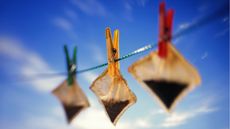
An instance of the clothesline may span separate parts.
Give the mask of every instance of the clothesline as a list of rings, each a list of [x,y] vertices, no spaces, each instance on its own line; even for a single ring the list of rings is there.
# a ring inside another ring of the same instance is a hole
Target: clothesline
[[[172,40],[178,39],[180,37],[190,33],[198,29],[199,27],[199,29],[204,26],[209,24],[216,20],[219,20],[225,16],[228,16],[229,11],[228,8],[228,4],[224,4],[223,6],[220,6],[220,8],[213,12],[208,15],[204,16],[188,25],[186,28],[182,29],[176,33],[172,36]],[[114,61],[120,61],[128,58],[138,54],[156,47],[157,45],[157,43],[153,44],[150,44],[143,47],[139,48],[136,50],[125,55],[120,57]],[[33,79],[43,77],[50,77],[66,75],[68,73],[66,72],[61,72],[59,73],[42,73],[34,75],[32,75],[32,77]],[[99,65],[84,69],[77,70],[77,74],[79,74],[93,70],[100,68],[101,68],[108,65],[108,63],[104,63]]]
[[[174,34],[172,38],[175,39],[176,39],[186,34],[191,32],[196,29],[198,28],[196,27],[201,27],[210,23],[228,14],[228,4],[225,4],[225,5],[214,12],[199,19],[192,23],[186,28],[183,29],[179,31],[175,34]],[[135,55],[145,51],[153,48],[156,47],[156,44],[151,44],[147,45],[123,56],[118,59],[114,60],[116,61],[120,61]],[[77,74],[83,73],[89,71],[103,67],[109,64],[107,63],[103,63],[105,64],[98,65],[93,67],[80,70],[77,71]]]
[[[120,61],[135,55],[150,49],[155,47],[156,45],[157,44],[150,45],[152,44],[148,45],[147,45],[136,50],[132,52],[117,59],[114,60],[116,61]],[[77,74],[89,71],[103,67],[109,64],[107,63],[105,63],[103,64],[89,68],[77,71]]]
[[[196,27],[201,27],[210,23],[226,15],[228,15],[228,4],[225,4],[225,5],[214,12],[201,18],[200,19],[195,21],[192,23],[187,27],[179,31],[175,34],[174,34],[172,38],[175,39],[176,39],[186,34],[191,32],[196,29],[198,28]],[[150,49],[156,47],[156,44],[149,44],[130,53],[119,58],[114,61],[119,61],[130,57],[145,51]],[[105,63],[103,64],[89,68],[88,68],[81,70],[77,71],[77,74],[89,71],[103,67],[109,64],[107,63]]]

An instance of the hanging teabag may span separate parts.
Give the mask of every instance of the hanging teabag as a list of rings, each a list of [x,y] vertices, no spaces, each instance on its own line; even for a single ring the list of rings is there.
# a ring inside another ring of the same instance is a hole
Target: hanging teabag
[[[61,102],[64,108],[68,122],[69,124],[73,119],[73,118],[79,114],[80,112],[81,111],[86,108],[89,107],[89,103],[85,95],[79,86],[75,78],[76,76],[76,46],[74,50],[74,55],[72,60],[70,60],[68,53],[67,47],[65,45],[65,50],[67,62],[68,76],[67,80],[66,80],[60,85],[55,89],[52,92]]]
[[[150,54],[136,62],[129,67],[129,71],[142,85],[146,89],[154,96],[157,98],[162,106],[166,108],[167,111],[171,111],[179,99],[180,99],[190,90],[196,86],[200,84],[201,80],[199,74],[195,68],[185,60],[181,54],[176,50],[170,42],[171,38],[172,22],[173,14],[173,10],[169,10],[165,15],[165,4],[161,2],[160,9],[160,40],[158,46],[158,51],[151,52]]]
[[[134,104],[136,101],[136,97],[128,87],[128,86],[125,79],[121,75],[119,66],[119,62],[114,60],[119,58],[119,31],[115,29],[114,36],[114,40],[112,41],[111,33],[109,28],[107,28],[106,31],[106,38],[108,62],[108,67],[93,83],[90,88],[98,97],[101,103],[103,104],[110,119],[115,126],[118,120],[127,108]]]

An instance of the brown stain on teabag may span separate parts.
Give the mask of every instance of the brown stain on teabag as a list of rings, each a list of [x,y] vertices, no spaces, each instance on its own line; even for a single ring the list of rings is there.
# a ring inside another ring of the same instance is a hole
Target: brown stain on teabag
[[[102,101],[102,103],[103,103],[108,114],[110,118],[111,122],[112,122],[114,123],[116,118],[123,110],[129,103],[129,101],[127,100],[125,101],[112,102]]]
[[[69,122],[71,122],[75,116],[79,114],[80,112],[84,107],[85,106],[77,106],[63,105],[64,109],[65,110],[68,121]]]
[[[144,81],[152,91],[153,92],[155,93],[168,109],[170,109],[174,101],[176,101],[176,97],[177,99],[179,95],[186,89],[187,85],[187,84],[180,83],[171,81],[159,80],[146,80]]]

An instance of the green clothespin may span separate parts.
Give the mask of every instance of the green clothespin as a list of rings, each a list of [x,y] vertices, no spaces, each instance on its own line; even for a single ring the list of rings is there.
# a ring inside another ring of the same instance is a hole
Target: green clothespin
[[[68,80],[68,84],[70,87],[73,83],[74,79],[76,76],[76,71],[77,67],[76,62],[77,64],[76,59],[77,47],[74,47],[73,57],[74,58],[70,59],[68,50],[67,45],[64,45],[64,49],[66,56],[67,67],[68,75],[67,82]]]

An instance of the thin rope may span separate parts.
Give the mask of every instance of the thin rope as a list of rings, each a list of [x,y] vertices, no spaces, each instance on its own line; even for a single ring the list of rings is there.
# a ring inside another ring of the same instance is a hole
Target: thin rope
[[[228,16],[229,10],[229,8],[228,3],[226,3],[221,6],[220,7],[220,8],[215,11],[214,11],[208,15],[205,16],[191,23],[188,27],[181,30],[176,33],[172,36],[172,40],[174,40],[182,36],[192,32],[197,29],[202,27],[212,22],[221,18],[223,18],[223,16]],[[114,60],[116,61],[120,61],[143,52],[156,47],[157,44],[150,44],[136,50],[121,57],[117,59]],[[31,74],[32,78],[39,78],[46,77],[44,78],[50,77],[66,75],[67,73],[65,72],[61,72],[63,73],[48,73],[32,75]],[[77,75],[78,74],[86,72],[100,68],[108,65],[108,63],[103,63],[103,64],[88,68],[80,70],[77,71]]]
[[[180,37],[185,34],[191,33],[191,32],[199,27],[201,27],[208,24],[209,23],[226,15],[228,15],[228,4],[223,4],[223,6],[210,14],[203,17],[195,21],[188,26],[188,27],[181,30],[172,36],[172,39],[175,39]],[[141,53],[150,49],[156,47],[156,44],[149,44],[132,52],[117,59],[114,60],[116,61],[120,61],[128,58],[137,54]],[[77,74],[83,73],[89,71],[97,69],[108,65],[108,63],[106,63],[93,67],[77,71]]]
[[[89,68],[81,70],[79,70],[75,73],[79,74],[82,73],[96,69],[103,67],[108,65],[108,63],[105,63],[103,64]]]
[[[148,50],[156,46],[156,44],[150,45],[152,44],[148,45],[147,45],[134,51],[123,56],[117,59],[115,59],[115,62],[123,60],[132,56],[136,55],[140,53]],[[103,67],[108,65],[108,63],[103,63],[103,64],[89,68],[81,70],[78,70],[77,73],[78,74],[93,70]]]

